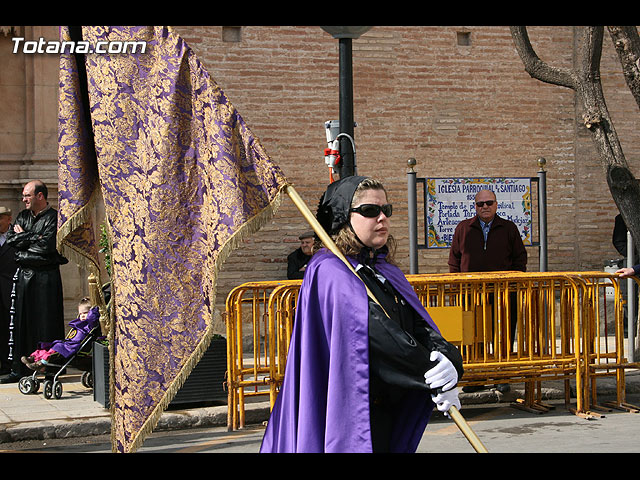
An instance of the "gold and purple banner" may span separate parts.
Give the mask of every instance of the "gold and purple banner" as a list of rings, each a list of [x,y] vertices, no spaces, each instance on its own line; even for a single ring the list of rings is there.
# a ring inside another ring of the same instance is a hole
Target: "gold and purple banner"
[[[138,448],[208,346],[211,336],[217,274],[229,252],[270,218],[278,206],[286,179],[278,166],[273,163],[232,104],[186,44],[170,27],[61,27],[61,39],[83,49],[61,53],[59,103],[59,248],[94,271],[99,266],[95,229],[91,216],[92,203],[102,194],[112,249],[112,290],[114,322],[109,335],[112,367],[111,399],[113,451],[130,453]],[[139,48],[123,52],[127,42]]]

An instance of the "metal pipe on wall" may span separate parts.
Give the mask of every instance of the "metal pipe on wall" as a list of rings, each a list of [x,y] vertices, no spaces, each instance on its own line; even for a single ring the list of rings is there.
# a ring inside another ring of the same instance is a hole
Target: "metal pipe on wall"
[[[636,301],[637,297],[636,292],[636,281],[632,278],[627,278],[627,316],[628,348],[628,357],[630,362],[634,362],[635,339],[634,320],[636,316]],[[635,251],[633,238],[628,230],[627,233],[627,267],[632,268],[635,263]]]
[[[418,274],[417,241],[417,204],[416,173],[414,169],[416,162],[415,158],[411,158],[407,161],[409,169],[407,173],[408,193],[408,214],[409,236],[410,270],[411,274]]]
[[[353,138],[354,134],[353,91],[352,43],[352,38],[339,38],[339,112],[340,132],[345,133]],[[347,138],[340,138],[340,153],[342,160],[340,167],[340,178],[356,175],[356,171],[354,163],[354,154],[351,143]]]
[[[546,272],[548,268],[547,230],[547,217],[546,180],[546,171],[543,169],[547,161],[542,157],[538,159],[538,164],[540,168],[538,172],[539,186],[539,195],[538,199],[539,217],[540,241],[539,267],[541,272]]]

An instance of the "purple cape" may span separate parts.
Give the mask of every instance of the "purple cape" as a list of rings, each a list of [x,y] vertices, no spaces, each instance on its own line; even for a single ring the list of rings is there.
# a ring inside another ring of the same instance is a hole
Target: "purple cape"
[[[366,453],[372,451],[370,428],[369,403],[368,301],[364,283],[355,275],[333,254],[323,250],[314,256],[307,267],[299,294],[297,309],[283,383],[271,414],[262,443],[260,452],[303,452]],[[415,452],[434,406],[427,391],[411,391],[401,403],[391,442],[393,452]],[[382,259],[375,266],[408,302],[434,329],[438,330],[402,272]],[[350,262],[355,266],[357,262],[349,257]]]

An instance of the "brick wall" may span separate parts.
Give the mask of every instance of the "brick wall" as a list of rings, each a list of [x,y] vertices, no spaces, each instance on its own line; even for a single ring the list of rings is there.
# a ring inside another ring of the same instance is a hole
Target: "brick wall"
[[[466,26],[416,27],[375,27],[353,43],[354,109],[358,173],[382,178],[394,203],[393,232],[400,243],[398,257],[401,267],[408,272],[408,235],[406,202],[407,158],[416,158],[418,177],[489,176],[536,177],[539,157],[547,159],[549,270],[602,269],[605,259],[618,257],[610,242],[616,211],[589,133],[576,119],[578,110],[572,90],[535,81],[525,72],[507,26],[471,27]],[[222,42],[222,27],[177,27],[178,32],[185,38],[313,210],[327,182],[328,174],[321,158],[325,142],[323,122],[339,118],[337,41],[318,27],[242,26],[240,43]],[[243,281],[285,277],[285,256],[297,246],[297,234],[308,227],[287,198],[276,218],[229,259],[220,277],[219,302],[231,287]],[[602,64],[602,76],[616,125],[632,169],[637,155],[638,110],[624,83],[611,41],[606,36]],[[572,67],[573,27],[531,27],[530,38],[540,57],[556,67]],[[447,250],[419,250],[419,273],[447,272]],[[530,247],[529,270],[538,270],[538,248]],[[458,45],[459,34],[467,34],[470,45]]]

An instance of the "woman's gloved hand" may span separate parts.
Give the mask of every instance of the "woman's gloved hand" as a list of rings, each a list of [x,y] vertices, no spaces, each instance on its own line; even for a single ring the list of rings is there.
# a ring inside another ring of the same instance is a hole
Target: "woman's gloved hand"
[[[432,394],[432,400],[436,405],[436,407],[439,411],[444,413],[447,417],[449,416],[448,412],[451,407],[454,406],[458,409],[460,409],[461,405],[459,400],[457,387],[454,389],[436,394]]]
[[[432,351],[430,355],[430,360],[433,362],[438,361],[437,365],[428,370],[424,375],[425,382],[430,389],[434,391],[439,388],[444,392],[452,389],[457,385],[458,379],[458,374],[454,366],[450,360],[439,351]]]

